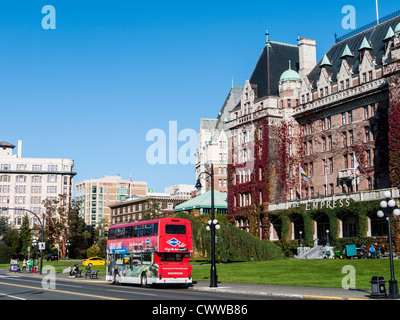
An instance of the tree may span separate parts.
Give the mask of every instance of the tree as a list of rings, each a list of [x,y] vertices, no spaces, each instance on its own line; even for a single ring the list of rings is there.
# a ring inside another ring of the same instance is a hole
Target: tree
[[[59,248],[60,257],[66,257],[66,246],[67,240],[69,240],[70,246],[69,251],[73,257],[74,256],[79,257],[86,247],[84,234],[85,225],[84,220],[79,215],[81,203],[82,202],[73,200],[68,205],[66,202],[66,195],[59,195],[58,200],[45,200],[43,203],[46,209],[45,219],[46,219],[47,234],[48,240],[54,243],[55,246]]]
[[[86,250],[85,243],[85,236],[84,238],[85,225],[84,221],[79,215],[81,205],[82,201],[72,201],[71,205],[68,212],[68,222],[67,239],[70,244],[68,256],[72,258],[78,258],[82,257],[82,253]]]
[[[11,227],[9,223],[8,222],[8,217],[2,217],[4,216],[0,217],[0,236],[6,233],[11,230]]]
[[[26,255],[28,254],[28,248],[31,244],[31,230],[30,228],[28,215],[25,215],[23,219],[22,224],[20,230],[21,251],[21,254]]]
[[[14,228],[5,233],[3,237],[3,242],[10,248],[13,255],[18,255],[20,252],[21,247],[21,243],[18,231]]]
[[[99,256],[100,254],[100,248],[96,245],[95,244],[93,245],[89,248],[88,247],[87,254],[87,258]]]

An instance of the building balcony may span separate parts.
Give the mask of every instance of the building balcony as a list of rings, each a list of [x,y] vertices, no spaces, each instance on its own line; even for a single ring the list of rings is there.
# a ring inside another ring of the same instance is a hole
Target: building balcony
[[[346,168],[348,169],[339,170],[338,173],[338,178],[344,180],[350,180],[354,179],[355,175],[355,169],[353,168]]]

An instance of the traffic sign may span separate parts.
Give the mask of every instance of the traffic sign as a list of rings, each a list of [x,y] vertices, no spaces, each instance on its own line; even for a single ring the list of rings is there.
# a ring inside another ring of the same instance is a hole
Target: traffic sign
[[[39,250],[45,250],[45,242],[39,242]]]

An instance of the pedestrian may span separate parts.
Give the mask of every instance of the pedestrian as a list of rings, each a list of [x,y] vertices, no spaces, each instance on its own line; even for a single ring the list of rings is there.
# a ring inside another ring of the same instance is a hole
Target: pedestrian
[[[376,248],[376,255],[377,259],[380,259],[381,257],[381,248],[382,248],[380,244],[375,244]]]
[[[27,262],[25,258],[24,257],[23,264],[22,272],[26,272],[26,270]]]
[[[362,246],[363,259],[366,259],[367,256],[366,247],[367,246],[363,245]]]
[[[373,259],[375,258],[375,249],[373,245],[371,243],[371,246],[369,250],[370,254],[370,258]]]
[[[33,264],[33,260],[31,259],[29,259],[28,262],[29,273],[32,273],[33,269],[32,271]]]

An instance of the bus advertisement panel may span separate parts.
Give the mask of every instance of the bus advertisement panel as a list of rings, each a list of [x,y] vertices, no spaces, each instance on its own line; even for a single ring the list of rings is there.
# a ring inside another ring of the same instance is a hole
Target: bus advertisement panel
[[[160,219],[115,225],[109,227],[109,232],[107,246],[107,269],[106,280],[115,284],[124,283],[140,284],[144,287],[153,284],[188,284],[192,282],[192,268],[189,262],[190,255],[193,251],[191,223],[188,219],[166,218]]]

